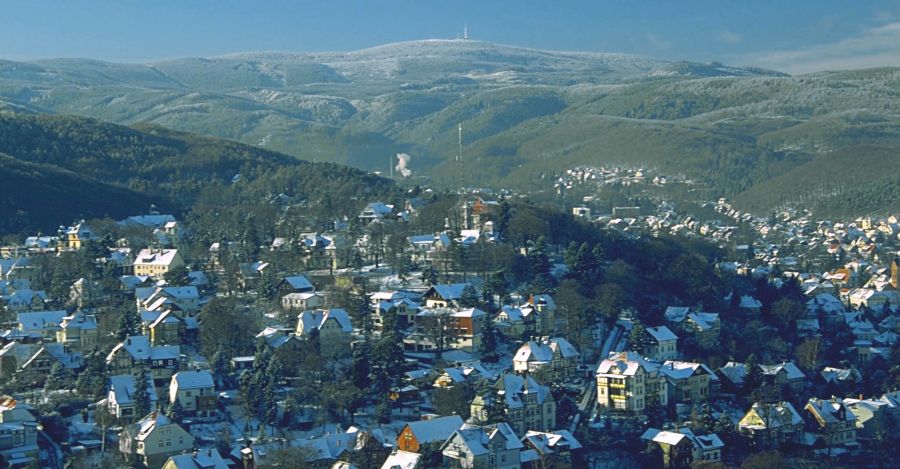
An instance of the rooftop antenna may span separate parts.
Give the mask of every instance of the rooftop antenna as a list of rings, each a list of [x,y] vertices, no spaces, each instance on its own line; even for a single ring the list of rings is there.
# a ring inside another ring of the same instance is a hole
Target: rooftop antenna
[[[463,37],[464,40],[468,40],[469,39],[468,34],[467,28],[467,24],[464,24],[464,28]]]

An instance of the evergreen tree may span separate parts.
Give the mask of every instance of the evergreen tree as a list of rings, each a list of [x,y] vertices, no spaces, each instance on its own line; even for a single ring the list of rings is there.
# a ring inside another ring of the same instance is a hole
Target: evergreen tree
[[[643,325],[639,322],[635,320],[628,339],[628,349],[644,354],[648,351],[651,344],[650,336]]]
[[[353,350],[353,358],[351,370],[351,379],[354,386],[361,390],[367,390],[371,381],[370,378],[371,369],[368,356],[369,352],[368,348],[364,346],[360,346]]]
[[[103,391],[108,379],[108,372],[106,367],[105,354],[97,349],[95,349],[85,355],[85,368],[83,372],[79,373],[75,385],[77,392],[83,396],[88,397],[99,397]]]
[[[546,238],[541,235],[528,252],[527,256],[527,260],[530,266],[531,273],[534,278],[549,275],[551,266],[549,257],[547,253]]]
[[[263,270],[257,285],[257,294],[260,299],[270,301],[275,298],[277,291],[274,269],[270,267]]]
[[[66,387],[69,380],[69,374],[59,361],[54,361],[54,362],[45,380],[44,387],[46,391],[62,389]]]
[[[123,341],[132,336],[139,335],[141,331],[141,320],[137,311],[133,308],[124,308],[121,314],[119,328],[116,335],[119,340]]]
[[[478,297],[477,290],[470,284],[466,284],[461,294],[459,302],[461,307],[466,308],[473,308],[478,306]]]
[[[482,361],[494,363],[498,361],[499,357],[498,351],[499,339],[500,339],[499,334],[490,315],[485,320],[482,329]]]
[[[151,410],[151,403],[146,370],[142,364],[134,376],[135,384],[135,389],[133,397],[135,408],[135,415],[136,419],[144,418]]]
[[[747,358],[745,365],[745,371],[746,371],[743,382],[744,390],[745,395],[752,395],[763,385],[764,377],[760,364],[755,355],[756,354],[750,354]]]
[[[187,285],[190,281],[189,273],[188,269],[184,266],[179,266],[170,270],[164,274],[164,279],[168,285],[176,286],[180,286]]]
[[[422,271],[422,282],[430,286],[435,285],[439,283],[438,272],[433,265],[427,265]]]
[[[268,378],[273,384],[277,386],[281,382],[284,377],[284,368],[281,361],[277,355],[272,355],[268,362],[265,373]]]
[[[184,414],[184,410],[180,400],[176,398],[168,407],[167,411],[167,415],[172,421],[178,423],[180,426],[183,422]]]

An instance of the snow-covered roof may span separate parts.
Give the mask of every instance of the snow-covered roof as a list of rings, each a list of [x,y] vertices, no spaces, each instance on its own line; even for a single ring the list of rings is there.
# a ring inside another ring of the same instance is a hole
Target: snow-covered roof
[[[647,327],[645,330],[659,343],[677,340],[678,336],[673,333],[669,328],[663,325],[664,326],[651,327]]]
[[[665,311],[664,316],[666,320],[671,322],[678,323],[682,322],[690,311],[690,307],[673,306],[669,306]]]
[[[448,441],[460,441],[468,448],[468,452],[475,456],[482,455],[490,453],[491,442],[500,435],[505,441],[505,448],[508,450],[514,450],[524,448],[515,432],[511,429],[507,423],[503,422],[497,424],[481,426],[466,424],[452,435]]]
[[[295,276],[289,276],[284,278],[284,282],[288,284],[292,289],[302,291],[305,290],[314,290],[314,287],[307,277],[303,275],[297,275]]]
[[[54,328],[59,326],[68,314],[66,310],[57,310],[53,311],[37,311],[17,313],[17,322],[21,331],[40,331],[49,328]]]
[[[434,285],[430,288],[441,297],[446,300],[457,300],[461,298],[465,287],[469,285],[468,283],[458,283],[456,284],[440,284]]]
[[[602,361],[597,370],[597,374],[610,375],[617,375],[634,376],[640,368],[649,373],[658,371],[659,365],[656,363],[650,362],[634,352],[611,352],[609,358]]]
[[[397,449],[395,449],[385,461],[382,465],[380,469],[417,469],[421,456],[419,453],[409,452]]]
[[[668,360],[659,369],[660,373],[674,380],[686,379],[699,373],[707,373],[712,381],[717,381],[718,379],[714,373],[704,364],[698,363]]]
[[[457,415],[452,415],[426,420],[422,420],[408,423],[407,425],[415,436],[416,440],[421,444],[446,441],[455,431],[462,427],[464,423],[462,418]]]
[[[223,459],[218,450],[209,448],[199,450],[194,453],[188,453],[172,456],[168,459],[175,465],[173,466],[179,469],[229,469],[228,463]]]
[[[565,451],[577,450],[583,447],[572,434],[567,430],[559,430],[552,432],[541,432],[529,430],[523,439],[528,441],[538,452],[545,455],[555,453],[559,447],[565,446]]]
[[[759,365],[764,375],[773,375],[784,372],[788,379],[805,379],[805,374],[792,362],[782,362],[784,363],[773,365]]]
[[[507,407],[511,409],[523,407],[524,403],[523,397],[528,394],[536,394],[538,403],[543,403],[550,396],[550,388],[539,383],[531,376],[524,376],[510,373],[506,373],[499,380],[500,389],[504,391],[503,396],[506,402]]]
[[[212,375],[207,371],[181,371],[172,376],[172,381],[176,383],[179,390],[185,389],[214,388],[214,383]]]
[[[327,321],[334,320],[340,325],[342,332],[352,333],[352,325],[349,316],[345,310],[337,308],[326,310],[316,310],[304,311],[298,315],[298,321],[303,328],[298,327],[298,332],[301,328],[303,334],[307,333],[313,329],[319,329],[325,325]]]
[[[169,266],[173,261],[178,253],[177,249],[142,249],[135,259],[134,264],[162,266]]]
[[[129,405],[134,403],[134,394],[136,390],[135,376],[129,374],[127,375],[117,375],[109,377],[109,395],[114,398],[115,403],[119,406]],[[148,375],[145,377],[147,384],[147,389],[151,403],[157,402],[158,398],[152,376]]]
[[[743,295],[740,299],[740,307],[747,309],[756,309],[761,308],[762,304],[759,300],[749,295]]]
[[[528,341],[519,348],[513,359],[514,362],[551,362],[553,357],[553,352],[548,345],[532,341]]]

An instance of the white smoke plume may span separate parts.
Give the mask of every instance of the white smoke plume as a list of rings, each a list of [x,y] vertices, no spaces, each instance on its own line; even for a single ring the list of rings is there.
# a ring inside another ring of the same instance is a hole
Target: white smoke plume
[[[394,169],[396,170],[401,177],[406,178],[411,176],[412,172],[407,166],[410,160],[411,160],[411,156],[405,153],[398,153],[396,156],[398,162],[397,163]]]

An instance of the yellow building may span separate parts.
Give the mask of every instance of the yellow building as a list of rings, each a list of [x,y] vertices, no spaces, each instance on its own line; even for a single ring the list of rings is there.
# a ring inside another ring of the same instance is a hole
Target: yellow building
[[[66,246],[70,249],[79,250],[85,242],[95,239],[93,231],[86,225],[84,220],[81,220],[73,226],[68,227],[65,231],[64,236],[60,238],[65,240]]]
[[[622,352],[613,354],[601,363],[597,370],[598,404],[608,409],[629,412],[642,412],[653,402],[664,406],[668,403],[665,382],[659,372],[659,364],[646,360],[638,354],[633,352]]]
[[[120,436],[120,451],[125,454],[134,457],[151,469],[160,469],[170,456],[177,455],[191,450],[194,446],[194,440],[192,436],[177,424],[173,422],[160,411],[154,411],[136,423],[127,427]]]
[[[177,249],[142,249],[136,258],[133,265],[134,269],[134,275],[141,276],[161,277],[174,268],[184,266],[185,262],[179,253]]]

